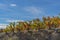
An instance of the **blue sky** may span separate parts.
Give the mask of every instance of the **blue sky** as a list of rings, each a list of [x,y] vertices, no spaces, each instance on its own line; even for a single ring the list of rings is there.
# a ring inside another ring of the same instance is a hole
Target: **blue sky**
[[[0,28],[4,28],[5,26],[9,24],[9,22],[11,22],[16,21],[14,22],[21,20],[19,21],[27,20],[31,20],[37,18],[42,18],[42,16],[55,16],[59,14],[60,12],[60,0],[0,0]]]

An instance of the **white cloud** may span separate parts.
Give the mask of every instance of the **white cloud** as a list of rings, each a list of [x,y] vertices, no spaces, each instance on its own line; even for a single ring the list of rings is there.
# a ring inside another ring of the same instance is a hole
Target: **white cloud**
[[[6,28],[8,24],[0,24],[0,30],[2,28]]]
[[[22,20],[6,20],[6,22],[25,22]]]
[[[16,6],[16,4],[10,4],[10,6]]]
[[[12,11],[9,7],[9,5],[7,4],[0,3],[0,10],[8,12],[8,11]]]
[[[37,14],[42,14],[43,12],[42,8],[36,7],[27,7],[23,9],[25,10],[25,11],[30,13]]]

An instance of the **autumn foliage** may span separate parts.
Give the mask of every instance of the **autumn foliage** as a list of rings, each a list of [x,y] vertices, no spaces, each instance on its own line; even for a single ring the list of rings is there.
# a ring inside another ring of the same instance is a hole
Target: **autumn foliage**
[[[19,31],[32,30],[33,31],[34,30],[47,29],[52,29],[59,28],[60,26],[60,18],[58,16],[54,17],[48,17],[50,16],[46,17],[43,17],[42,20],[38,19],[39,18],[29,21],[19,22],[15,22],[11,23],[8,25],[7,26],[5,29],[0,30],[0,32],[10,32]]]

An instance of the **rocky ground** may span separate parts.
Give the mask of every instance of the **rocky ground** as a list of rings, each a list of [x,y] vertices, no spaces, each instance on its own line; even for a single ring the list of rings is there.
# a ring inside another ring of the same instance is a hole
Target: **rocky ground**
[[[60,33],[55,32],[49,33],[48,31],[44,31],[34,32],[29,31],[31,32],[22,33],[24,32],[19,32],[13,33],[15,32],[4,33],[0,33],[0,40],[60,40]]]

